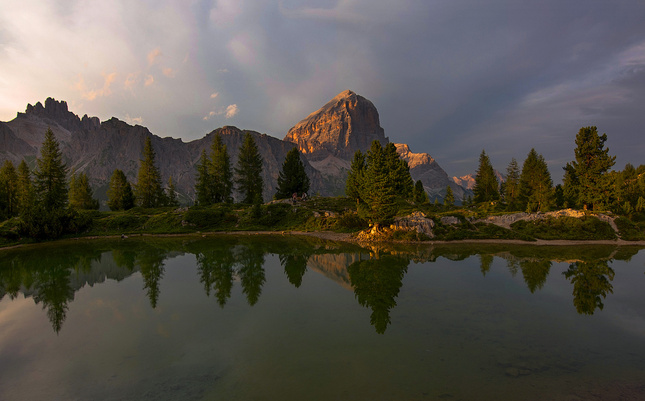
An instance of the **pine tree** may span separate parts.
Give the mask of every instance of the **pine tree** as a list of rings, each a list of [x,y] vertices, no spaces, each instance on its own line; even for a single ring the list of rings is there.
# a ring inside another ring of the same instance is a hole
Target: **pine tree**
[[[209,166],[210,162],[206,154],[206,150],[202,150],[200,160],[197,166],[196,187],[195,185],[196,197],[196,203],[201,206],[207,206],[213,204],[212,187],[212,180],[209,171]]]
[[[554,189],[548,167],[542,155],[539,154],[532,148],[524,162],[522,169],[519,186],[520,188],[520,200],[523,207],[529,212],[538,211],[546,212],[550,210],[554,203]]]
[[[41,152],[40,157],[36,161],[37,166],[34,172],[35,178],[34,186],[37,199],[45,210],[61,209],[65,207],[67,203],[68,194],[67,182],[66,178],[67,170],[65,163],[63,163],[62,152],[60,151],[59,144],[50,128],[45,135],[45,139],[41,148]]]
[[[261,203],[262,199],[263,181],[261,175],[262,174],[263,162],[251,133],[246,132],[243,143],[240,148],[237,165],[235,169],[237,191],[241,194],[243,203]]]
[[[155,163],[156,154],[153,149],[150,137],[146,137],[143,152],[143,158],[140,162],[140,166],[138,174],[138,179],[136,187],[136,201],[139,206],[146,208],[152,208],[162,206],[165,199],[162,186],[160,173]]]
[[[167,205],[173,207],[178,207],[179,205],[177,198],[176,190],[172,179],[172,176],[170,176],[168,181],[167,196],[166,194]]]
[[[361,199],[364,203],[364,208],[359,208],[359,212],[369,219],[377,226],[393,217],[397,210],[396,206],[397,190],[396,184],[392,181],[395,175],[391,172],[392,162],[386,151],[382,146],[379,141],[375,140],[368,151],[366,158],[366,166],[364,176],[364,185],[362,186]]]
[[[360,195],[362,191],[362,187],[364,182],[364,176],[363,178],[366,162],[365,155],[358,149],[354,154],[354,155],[346,182],[345,195],[356,200],[358,205],[360,201]]]
[[[449,184],[446,188],[446,194],[444,198],[444,206],[454,206],[455,198],[454,199],[454,194]]]
[[[506,170],[507,174],[503,192],[504,194],[504,199],[507,205],[507,209],[510,211],[520,210],[521,208],[519,200],[519,189],[520,173],[518,165],[516,159],[513,157]]]
[[[18,209],[21,214],[30,212],[29,211],[33,208],[35,200],[35,195],[31,178],[31,173],[29,168],[24,159],[23,159],[18,167],[18,175],[17,198]]]
[[[599,135],[595,126],[581,128],[578,133],[575,140],[576,146],[574,150],[575,160],[570,163],[573,176],[572,183],[576,188],[571,190],[571,192],[577,192],[578,198],[576,203],[583,206],[584,209],[592,208],[608,201],[610,193],[610,186],[608,181],[605,176],[608,171],[615,163],[616,156],[609,156],[609,149],[604,147],[607,139],[607,134]]]
[[[18,176],[14,164],[10,160],[6,160],[0,172],[0,216],[4,215],[4,217],[12,217],[18,214]]]
[[[392,143],[388,143],[383,149],[383,153],[386,160],[387,166],[390,172],[390,182],[394,185],[396,193],[404,199],[408,200],[412,199],[415,184],[410,175],[408,162],[400,158],[396,150],[396,146]]]
[[[417,204],[421,204],[429,202],[428,201],[428,197],[422,182],[423,181],[419,180],[415,182],[414,193],[414,199]]]
[[[134,207],[135,199],[132,188],[123,171],[116,169],[113,173],[111,177],[107,194],[108,196],[108,206],[112,211],[123,210],[128,210]]]
[[[279,173],[277,191],[275,195],[275,199],[281,199],[290,198],[293,193],[301,194],[309,191],[310,181],[305,171],[304,166],[300,158],[300,154],[297,148],[293,147],[287,154],[283,163],[281,171]]]
[[[208,173],[210,181],[213,203],[228,203],[232,201],[231,192],[232,194],[232,175],[229,156],[228,157],[227,147],[222,141],[221,136],[218,134],[213,137],[213,143],[211,147],[211,159],[209,165]]]
[[[483,149],[479,159],[479,165],[475,179],[475,185],[473,190],[475,195],[474,202],[476,203],[493,201],[499,199],[499,195],[498,188],[499,184],[493,168],[487,155]]]
[[[98,200],[93,198],[93,192],[89,184],[87,174],[81,173],[77,175],[75,174],[70,178],[69,193],[69,207],[79,210],[98,210],[99,206]]]

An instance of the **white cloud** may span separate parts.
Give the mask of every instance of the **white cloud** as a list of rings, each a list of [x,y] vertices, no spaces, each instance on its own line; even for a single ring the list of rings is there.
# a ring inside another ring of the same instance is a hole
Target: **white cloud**
[[[169,78],[174,78],[176,74],[175,70],[169,67],[167,67],[162,69],[162,73],[165,74],[163,75]]]
[[[211,94],[210,97],[212,99],[213,99],[217,98],[219,94],[218,92],[215,92]]]
[[[137,117],[132,117],[128,114],[126,114],[125,118],[125,122],[126,122],[131,125],[142,125],[144,121],[142,117],[141,116]]]
[[[144,85],[147,86],[149,86],[153,84],[154,82],[154,77],[151,75],[147,75],[145,79]]]
[[[217,0],[216,5],[210,12],[210,20],[214,23],[216,27],[224,27],[232,25],[236,19],[242,12],[242,2],[238,0]]]
[[[238,114],[239,110],[236,104],[232,104],[226,107],[226,119],[231,118]]]
[[[161,48],[156,48],[154,49],[148,53],[147,57],[148,65],[151,66],[157,63],[158,63],[160,56],[161,58],[162,53],[160,49]]]
[[[78,81],[76,82],[74,86],[77,90],[81,92],[82,98],[92,101],[99,97],[108,96],[112,93],[111,90],[111,84],[115,81],[117,73],[113,73],[107,74],[103,74],[103,86],[99,89],[88,89],[83,76],[79,75]]]

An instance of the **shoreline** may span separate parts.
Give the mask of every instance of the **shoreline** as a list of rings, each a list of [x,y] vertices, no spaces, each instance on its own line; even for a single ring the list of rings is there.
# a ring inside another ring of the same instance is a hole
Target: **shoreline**
[[[211,232],[178,233],[158,234],[141,233],[127,236],[125,238],[152,237],[199,237],[203,238],[212,236],[229,235],[251,236],[256,235],[296,235],[313,237],[328,241],[345,242],[361,245],[378,244],[393,244],[404,245],[408,244],[419,245],[442,245],[475,244],[519,245],[540,246],[566,246],[591,245],[636,246],[645,247],[645,241],[628,241],[620,239],[614,240],[546,240],[526,241],[514,239],[467,239],[451,241],[397,241],[393,240],[375,241],[360,241],[353,237],[353,233],[340,233],[329,231],[215,231]],[[64,241],[71,241],[105,239],[122,239],[121,235],[106,235],[101,236],[75,237],[35,243],[10,245],[11,246],[0,247],[0,251],[9,250],[31,245],[39,245]]]

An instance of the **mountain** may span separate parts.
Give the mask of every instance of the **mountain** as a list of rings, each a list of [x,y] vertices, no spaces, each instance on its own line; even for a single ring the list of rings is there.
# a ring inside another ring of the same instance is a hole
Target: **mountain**
[[[328,179],[328,191],[332,193],[343,194],[345,181],[354,153],[358,150],[365,152],[369,149],[373,141],[378,140],[383,146],[389,142],[380,123],[378,111],[371,101],[348,90],[339,94],[321,108],[311,114],[290,129],[284,140],[295,143],[301,152],[309,161],[312,166]],[[407,144],[395,144],[399,156],[408,162],[412,177],[415,181],[421,180],[431,199],[435,197],[443,198],[447,185],[451,186],[456,198],[460,199],[467,191],[451,180],[447,174],[428,153],[412,153]]]
[[[203,138],[187,142],[171,137],[162,138],[153,134],[145,127],[138,125],[133,126],[114,117],[101,123],[98,118],[85,115],[81,118],[69,110],[66,102],[48,98],[44,103],[28,104],[24,113],[19,112],[14,120],[0,123],[0,162],[11,159],[16,165],[24,158],[33,169],[47,130],[51,128],[59,142],[70,173],[81,172],[87,174],[98,198],[105,204],[109,180],[115,168],[122,169],[131,182],[136,182],[137,175],[145,137],[150,137],[157,157],[157,162],[164,184],[171,176],[184,204],[194,201],[196,169],[202,150],[209,152],[215,134],[219,134],[226,145],[233,167],[237,162],[239,148],[246,132],[254,137],[263,160],[264,200],[271,199],[276,190],[278,176],[287,152],[296,146],[302,152],[305,169],[311,181],[311,194],[344,195],[345,181],[355,150],[367,151],[375,139],[385,145],[389,141],[380,125],[379,114],[373,103],[351,91],[344,91],[291,128],[283,140],[253,131],[247,131],[231,126],[224,126],[206,134]],[[442,195],[449,184],[458,200],[466,190],[455,183],[428,153],[412,153],[407,144],[396,144],[399,155],[409,163],[413,179],[422,181],[431,198]]]

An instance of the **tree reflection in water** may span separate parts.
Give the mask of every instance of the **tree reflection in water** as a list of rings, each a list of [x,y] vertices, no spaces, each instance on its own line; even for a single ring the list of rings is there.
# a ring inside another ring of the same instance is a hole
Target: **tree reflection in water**
[[[371,259],[354,262],[347,268],[356,298],[360,305],[373,309],[369,320],[379,334],[383,334],[391,322],[390,311],[396,304],[396,299],[402,285],[402,281],[407,271],[409,259],[388,255],[384,255]]]
[[[602,310],[604,306],[603,301],[606,297],[608,293],[613,293],[613,287],[610,281],[613,281],[615,273],[613,269],[608,266],[608,261],[604,260],[596,260],[592,261],[578,261],[570,264],[569,269],[562,274],[573,284],[573,302],[578,313],[592,315],[596,308]]]
[[[266,254],[277,255],[289,282],[296,288],[301,286],[312,254],[320,261],[329,258],[328,263],[318,263],[318,268],[330,266],[329,278],[339,277],[339,270],[347,269],[343,277],[348,277],[358,303],[372,310],[370,321],[378,333],[384,333],[391,322],[390,313],[396,302],[410,261],[434,263],[441,257],[455,261],[464,260],[473,256],[479,256],[481,273],[485,275],[491,268],[495,256],[506,259],[510,274],[515,275],[520,269],[528,289],[533,293],[545,286],[553,261],[572,261],[563,275],[573,286],[573,303],[578,313],[590,315],[604,307],[603,301],[613,290],[614,270],[608,266],[611,260],[628,260],[641,249],[634,247],[538,247],[493,245],[455,246],[381,248],[377,251],[349,245],[325,242],[308,238],[278,237],[253,238],[230,236],[215,239],[195,240],[161,239],[142,241],[98,241],[81,245],[75,244],[62,246],[49,244],[35,250],[21,249],[3,251],[0,261],[0,300],[7,294],[12,299],[22,293],[43,307],[54,331],[58,333],[62,327],[75,293],[87,283],[103,282],[108,277],[119,281],[140,269],[145,291],[153,309],[157,306],[161,292],[160,283],[164,273],[164,259],[183,252],[194,253],[197,263],[197,274],[207,296],[213,292],[219,305],[223,307],[231,297],[234,282],[238,277],[248,303],[253,307],[259,300],[266,280],[264,263]],[[356,256],[351,258],[337,258],[340,254]],[[364,259],[367,253],[373,257]]]

